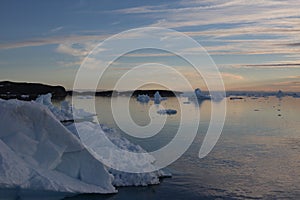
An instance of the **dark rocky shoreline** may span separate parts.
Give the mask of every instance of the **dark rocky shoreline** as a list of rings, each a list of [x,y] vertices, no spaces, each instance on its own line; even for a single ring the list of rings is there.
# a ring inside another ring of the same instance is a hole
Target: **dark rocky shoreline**
[[[64,99],[67,95],[67,93],[64,87],[60,86],[52,86],[39,83],[16,82],[7,81],[4,81],[0,82],[0,98],[5,99],[13,99],[26,100],[28,101],[36,99],[39,95],[50,93],[52,94],[52,98],[55,99]]]
[[[161,96],[166,97],[173,97],[177,95],[179,95],[183,92],[176,91],[164,90],[142,90],[128,91],[124,91],[120,92],[112,90],[109,90],[105,91],[99,91],[93,92],[89,91],[83,92],[71,91],[67,91],[67,94],[71,96],[97,96],[108,97],[121,95],[122,96],[133,96],[135,97],[139,95],[146,94],[152,97],[154,96],[155,92],[159,92]]]
[[[182,93],[178,91],[161,90],[143,90],[127,91],[119,92],[112,90],[102,91],[98,91],[95,93],[90,91],[82,92],[72,91],[68,91],[62,86],[54,86],[38,83],[17,82],[7,81],[0,81],[0,99],[16,99],[23,100],[27,101],[34,100],[40,95],[51,93],[52,95],[52,99],[60,100],[65,98],[67,95],[71,96],[75,95],[86,96],[95,96],[110,97],[114,95],[131,96],[137,96],[142,94],[146,94],[153,98],[156,91],[158,91],[162,97],[173,97]]]

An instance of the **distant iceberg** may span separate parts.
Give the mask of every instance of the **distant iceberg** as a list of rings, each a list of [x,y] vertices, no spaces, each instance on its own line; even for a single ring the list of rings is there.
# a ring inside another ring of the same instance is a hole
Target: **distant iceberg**
[[[137,101],[141,102],[142,103],[148,103],[150,101],[150,97],[146,94],[141,94],[143,95],[138,95],[137,97]]]
[[[285,96],[285,94],[280,90],[279,90],[276,95],[277,98],[281,98]]]
[[[212,96],[203,94],[199,88],[195,89],[195,92],[197,99],[202,100],[209,100],[212,98],[210,97]]]
[[[158,91],[156,91],[154,95],[154,99],[153,99],[155,104],[159,104],[162,102],[160,101],[167,100],[167,98],[166,97],[162,97]]]
[[[294,98],[300,98],[300,94],[299,93],[295,93],[291,96]]]
[[[136,174],[122,172],[111,169],[103,165],[97,157],[97,148],[101,151],[101,140],[93,142],[94,147],[86,141],[81,140],[93,139],[94,135],[98,138],[104,137],[108,137],[117,144],[130,151],[145,151],[139,146],[133,144],[126,139],[121,137],[112,130],[102,125],[93,123],[88,120],[77,124],[75,129],[74,123],[64,126],[60,121],[73,118],[72,112],[78,113],[74,117],[82,119],[94,115],[82,110],[74,109],[72,110],[68,102],[62,102],[61,108],[55,107],[51,102],[51,95],[42,95],[34,102],[27,102],[16,100],[0,100],[0,109],[1,117],[0,126],[1,130],[0,135],[0,188],[15,188],[46,191],[52,191],[74,193],[113,193],[117,192],[114,186],[145,185],[159,183],[159,177],[169,175],[161,170],[155,172]],[[147,157],[141,158],[145,167],[151,167],[153,161]],[[77,132],[76,128],[82,129],[89,137],[81,138]],[[128,160],[128,163],[121,163],[119,164],[138,165],[137,161]]]
[[[160,104],[160,103],[162,99],[162,98],[158,91],[154,94],[154,103],[156,104]]]

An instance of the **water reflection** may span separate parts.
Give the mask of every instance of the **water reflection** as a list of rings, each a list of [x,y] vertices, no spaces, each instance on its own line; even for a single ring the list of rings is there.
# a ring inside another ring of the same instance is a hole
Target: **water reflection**
[[[119,188],[119,193],[115,195],[82,195],[67,199],[197,199],[281,199],[297,199],[300,195],[300,160],[299,156],[300,144],[300,98],[282,97],[280,101],[275,97],[264,98],[260,97],[253,99],[249,97],[239,100],[230,100],[226,97],[227,105],[227,115],[225,125],[220,139],[211,153],[203,159],[198,159],[198,153],[208,126],[210,119],[211,104],[218,104],[218,102],[208,101],[195,102],[182,96],[180,100],[184,109],[189,112],[188,118],[192,119],[196,113],[196,109],[200,109],[200,125],[197,136],[188,151],[179,159],[167,168],[173,174],[172,178],[164,179],[160,185],[148,187],[137,187]],[[148,150],[156,149],[166,144],[173,138],[178,126],[181,114],[179,108],[180,102],[175,98],[169,98],[161,103],[163,107],[179,110],[176,115],[168,116],[165,126],[160,133],[146,140],[129,137],[124,133],[120,133],[139,144]],[[102,97],[96,97],[96,104],[97,116],[100,122],[119,130],[111,115],[110,98]],[[134,99],[130,99],[130,110],[133,120],[139,124],[146,124],[149,120],[148,112],[153,103],[141,104]],[[84,99],[81,106],[89,110],[89,99]],[[154,116],[160,118],[159,114]]]

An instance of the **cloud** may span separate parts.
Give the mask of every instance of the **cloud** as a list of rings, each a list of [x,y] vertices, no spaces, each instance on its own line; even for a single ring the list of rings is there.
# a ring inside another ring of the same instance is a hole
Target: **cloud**
[[[201,40],[214,42],[216,44],[209,46],[203,46],[212,54],[283,54],[293,54],[300,53],[299,43],[291,41],[300,41],[299,9],[300,3],[298,0],[281,1],[271,0],[256,1],[234,0],[229,1],[217,0],[201,1],[191,0],[189,1],[183,0],[177,3],[177,7],[172,3],[159,6],[141,6],[115,10],[118,14],[134,15],[146,17],[155,21],[154,23],[150,23],[149,26],[154,26],[172,28],[183,30],[187,27],[198,27],[192,31],[183,31],[189,36],[196,38],[201,42]],[[274,47],[274,44],[279,44],[280,46]]]
[[[280,21],[283,18],[296,17],[300,14],[298,9],[299,1],[294,0],[290,1],[283,1],[265,0],[258,3],[254,1],[237,0],[227,1],[213,0],[211,1],[181,1],[180,7],[174,7],[174,4],[158,6],[142,6],[116,10],[114,11],[123,14],[132,14],[146,15],[155,19],[156,19],[158,14],[161,18],[152,25],[173,28],[204,25],[210,24],[231,23],[241,23],[243,24],[251,22],[259,22],[261,21],[269,23]]]
[[[245,78],[243,76],[235,74],[222,72],[221,74],[223,78],[227,79],[236,80],[244,80]]]
[[[298,47],[299,46],[300,48],[300,42],[296,43],[290,43],[284,44],[287,46],[294,47]]]
[[[53,33],[56,32],[57,32],[63,29],[64,27],[63,26],[59,26],[59,27],[54,28],[49,31]]]
[[[57,52],[61,53],[66,54],[77,57],[83,57],[87,55],[97,43],[96,44],[80,43],[62,43],[61,45],[60,43],[56,49]]]
[[[278,69],[295,68],[299,68],[300,70],[300,63],[296,63],[297,62],[293,63],[271,63],[253,64],[236,64],[228,65],[232,68],[246,68],[263,69]]]
[[[53,44],[61,44],[71,42],[76,43],[83,42],[98,41],[98,42],[102,41],[108,37],[110,36],[108,35],[73,35],[69,36],[51,37],[41,38],[37,38],[29,40],[21,41],[17,42],[5,43],[0,44],[0,49],[4,50],[7,49],[21,48],[26,47],[41,46]]]

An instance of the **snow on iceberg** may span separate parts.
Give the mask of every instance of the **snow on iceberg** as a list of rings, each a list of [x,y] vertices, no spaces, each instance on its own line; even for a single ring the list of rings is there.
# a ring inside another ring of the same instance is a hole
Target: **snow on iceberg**
[[[41,95],[34,101],[45,106],[51,111],[58,120],[62,121],[66,121],[70,120],[79,121],[85,120],[89,121],[93,121],[96,114],[91,113],[87,112],[82,109],[74,109],[73,110],[68,101],[62,101],[60,107],[61,105],[61,108],[54,106],[51,101],[51,97],[52,97],[51,93],[45,95]]]
[[[146,151],[139,146],[132,143],[126,139],[117,134],[114,130],[106,128],[97,124],[89,122],[83,122],[76,124],[76,130],[73,124],[67,127],[70,129],[77,131],[79,136],[81,140],[90,150],[94,152],[96,157],[100,160],[104,160],[106,159],[105,163],[113,163],[114,166],[125,166],[133,171],[138,171],[142,168],[146,170],[152,171],[156,168],[151,164],[156,160],[149,154],[139,154],[138,158],[130,156],[129,152],[144,153]],[[140,185],[145,186],[159,183],[159,177],[166,176],[170,176],[161,170],[156,171],[149,173],[131,173],[119,171],[112,168],[108,168],[108,171],[114,176],[113,185],[118,186],[138,186]],[[123,153],[121,158],[114,154],[112,148],[109,144],[104,141],[106,136],[113,144],[117,146],[121,149],[127,150]],[[126,161],[127,162],[123,162],[125,157]],[[129,154],[127,156],[126,152]],[[106,129],[106,131],[102,130]]]
[[[114,186],[133,186],[155,184],[159,184],[159,177],[165,177],[171,175],[160,170],[149,173],[129,173],[123,172],[104,166],[98,156],[101,150],[105,150],[105,145],[104,147],[100,138],[107,137],[115,144],[121,148],[134,152],[145,152],[141,147],[132,143],[126,139],[119,136],[115,131],[104,126],[87,121],[79,123],[73,123],[65,126],[59,121],[72,117],[72,112],[77,112],[79,118],[92,114],[81,110],[71,109],[68,102],[62,102],[61,108],[55,107],[51,101],[51,95],[43,95],[38,98],[36,102],[27,102],[16,100],[0,100],[0,111],[2,119],[0,123],[0,188],[15,188],[45,191],[52,191],[74,193],[113,193],[117,192]],[[152,164],[156,160],[149,154],[141,154],[138,160],[128,160],[122,164],[117,156],[111,155],[108,158],[121,165],[127,165],[133,167],[138,167],[153,168]],[[78,134],[76,128],[81,130],[86,136]]]
[[[99,158],[99,160],[103,159],[103,153],[107,151],[107,156],[108,162],[112,162],[116,165],[125,165],[133,169],[143,167],[143,168],[152,169],[154,168],[152,164],[155,160],[150,154],[140,154],[139,160],[132,160],[129,155],[125,163],[121,163],[127,155],[123,155],[122,159],[119,158],[112,154],[106,143],[104,138],[106,137],[116,145],[122,149],[128,150],[129,152],[144,153],[146,152],[138,145],[133,144],[125,138],[116,133],[114,129],[111,129],[103,125],[96,124],[88,121],[81,122],[76,124],[76,128],[74,123],[65,127],[79,138],[85,146],[87,146],[89,150],[93,152],[94,156]],[[150,173],[132,173],[122,172],[111,168],[107,168],[114,178],[112,184],[115,186],[136,186],[140,185],[144,186],[154,184],[159,184],[159,177],[167,177],[172,176],[162,170],[155,171]],[[77,108],[69,109],[65,109],[70,107],[69,102],[65,102],[61,103],[65,106],[61,106],[61,110],[53,105],[51,102],[51,95],[43,95],[39,97],[38,101],[42,103],[46,106],[57,115],[59,114],[58,118],[62,119],[66,116],[72,115],[72,111],[77,113],[77,118],[83,118],[92,114],[82,110],[79,112]],[[147,171],[152,171],[150,170],[144,170]],[[83,115],[82,117],[80,113]]]
[[[46,107],[35,102],[27,102],[16,100],[0,100],[0,109],[1,117],[0,126],[1,130],[0,135],[0,188],[16,188],[38,190],[42,190],[77,193],[113,193],[117,191],[112,184],[113,178],[100,161],[94,157],[90,150],[85,147],[78,138],[62,125],[60,122]]]

